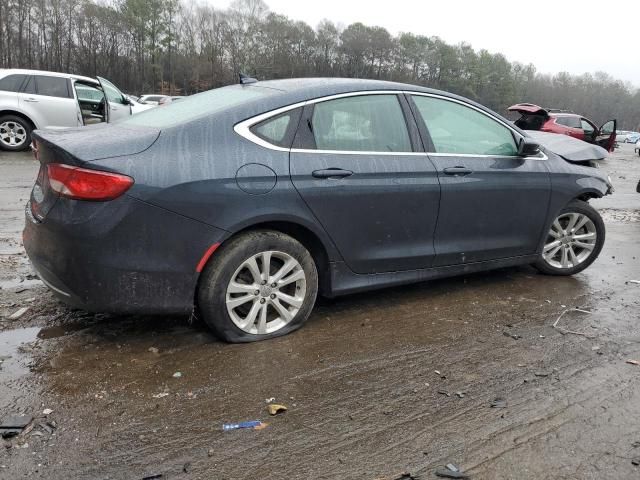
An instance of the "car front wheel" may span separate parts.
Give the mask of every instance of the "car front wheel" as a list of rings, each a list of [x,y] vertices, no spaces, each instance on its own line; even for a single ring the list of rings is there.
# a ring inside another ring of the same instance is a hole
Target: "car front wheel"
[[[31,126],[28,121],[20,117],[12,115],[8,115],[0,117],[0,147],[5,150],[14,151],[24,150],[29,147],[31,140]]]
[[[560,212],[553,222],[547,235],[543,249],[539,259],[534,265],[537,269],[546,274],[555,275],[572,275],[585,269],[597,258],[603,246],[605,238],[605,228],[603,220],[597,211],[586,202],[576,200],[572,202]]]
[[[200,314],[207,325],[221,338],[229,342],[251,342],[284,335],[302,326],[312,311],[318,291],[318,275],[312,256],[300,242],[280,232],[264,230],[245,233],[232,239],[219,248],[203,271],[199,284],[197,297]]]

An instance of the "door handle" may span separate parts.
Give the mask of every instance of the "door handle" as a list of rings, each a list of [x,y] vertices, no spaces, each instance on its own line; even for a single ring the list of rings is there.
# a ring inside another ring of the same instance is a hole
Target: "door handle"
[[[35,103],[39,101],[40,100],[38,100],[34,98],[27,98],[23,101],[28,102],[33,102]]]
[[[457,166],[455,167],[449,167],[444,169],[443,171],[446,175],[459,176],[465,176],[470,174],[474,171],[466,167],[461,166]]]
[[[326,169],[316,170],[311,173],[314,178],[342,178],[350,176],[354,173],[348,170],[336,168],[330,168]]]

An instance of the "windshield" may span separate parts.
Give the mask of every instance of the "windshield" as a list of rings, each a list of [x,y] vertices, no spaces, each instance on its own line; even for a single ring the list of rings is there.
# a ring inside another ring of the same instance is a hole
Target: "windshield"
[[[161,128],[169,127],[190,121],[201,116],[206,115],[262,97],[274,94],[275,90],[257,87],[244,87],[240,85],[233,85],[207,91],[184,98],[177,102],[172,102],[164,106],[148,110],[132,116],[121,123],[125,124]]]

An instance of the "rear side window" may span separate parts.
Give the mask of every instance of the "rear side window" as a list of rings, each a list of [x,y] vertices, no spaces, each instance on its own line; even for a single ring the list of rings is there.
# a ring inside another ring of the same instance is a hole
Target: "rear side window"
[[[68,87],[69,81],[65,78],[50,76],[35,75],[36,85],[36,90],[38,95],[42,95],[56,97],[67,98],[71,97]]]
[[[412,148],[402,109],[396,95],[365,95],[335,99],[315,104],[312,119],[312,128],[317,150],[346,151],[393,152],[411,152]]]
[[[556,119],[556,123],[572,128],[581,128],[581,123],[579,117],[565,116],[563,117],[557,117]]]
[[[425,123],[435,148],[435,153],[513,156],[517,156],[517,149],[515,141],[510,129],[488,116],[472,108],[459,103],[439,98],[422,96],[414,96],[413,99],[417,108]]]
[[[14,92],[18,92],[22,84],[26,77],[26,75],[20,74],[12,74],[0,79],[0,91]]]
[[[161,108],[150,109],[134,115],[119,123],[124,124],[161,128],[169,127],[193,120],[199,117],[211,114],[245,103],[279,93],[275,90],[253,86],[249,87],[238,85],[234,85],[211,90],[190,96],[178,102],[172,102]]]
[[[301,108],[297,108],[268,119],[251,127],[251,132],[262,139],[274,145],[286,148],[290,148],[295,131],[301,112]]]

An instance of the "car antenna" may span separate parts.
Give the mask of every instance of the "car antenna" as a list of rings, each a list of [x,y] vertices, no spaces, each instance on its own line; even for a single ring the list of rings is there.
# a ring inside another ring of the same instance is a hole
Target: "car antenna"
[[[251,77],[242,73],[239,73],[239,82],[241,85],[245,85],[255,83],[259,81],[255,78]]]

